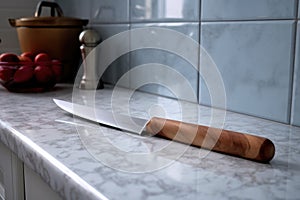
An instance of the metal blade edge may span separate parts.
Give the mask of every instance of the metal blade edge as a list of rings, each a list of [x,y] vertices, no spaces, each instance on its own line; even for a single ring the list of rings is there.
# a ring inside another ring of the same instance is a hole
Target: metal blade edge
[[[112,112],[105,110],[101,109],[97,109],[89,106],[72,103],[70,102],[57,99],[53,99],[53,100],[57,106],[63,110],[76,116],[82,118],[87,119],[87,120],[99,123],[103,125],[112,127],[116,128],[136,134],[137,134],[141,135],[145,127],[148,122],[148,120],[140,118],[125,115],[119,114],[113,114]]]

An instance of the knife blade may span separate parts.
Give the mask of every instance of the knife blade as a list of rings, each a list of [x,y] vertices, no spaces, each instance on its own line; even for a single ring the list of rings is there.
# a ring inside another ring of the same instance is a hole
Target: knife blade
[[[153,135],[198,147],[229,155],[247,159],[263,163],[267,163],[272,160],[275,154],[275,146],[272,141],[267,138],[250,134],[215,128],[197,124],[193,124],[174,120],[155,117],[148,120],[140,118],[118,114],[117,116],[118,122],[116,122],[114,114],[112,112],[74,103],[56,99],[53,99],[56,105],[67,112],[79,117],[108,126],[116,128],[133,133],[141,135],[145,131]]]

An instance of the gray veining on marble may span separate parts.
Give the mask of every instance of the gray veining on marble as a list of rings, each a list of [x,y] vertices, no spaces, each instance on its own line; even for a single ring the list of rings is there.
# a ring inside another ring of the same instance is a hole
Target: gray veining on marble
[[[289,114],[290,104],[293,48],[294,21],[276,21],[272,22],[255,21],[251,22],[220,22],[202,23],[201,27],[201,45],[207,50],[219,69],[225,85],[227,100],[227,109],[269,119],[287,123],[289,122]],[[200,102],[206,105],[210,105],[210,97],[202,78],[200,84]],[[201,60],[200,62],[200,71],[201,69]]]
[[[296,15],[296,0],[249,0],[202,0],[201,13],[201,19],[204,20],[255,20],[260,19],[258,20],[271,19],[293,19]]]
[[[105,150],[107,144],[100,142],[106,139],[124,152],[142,152],[156,150],[170,143],[169,141],[154,137],[144,139],[83,120],[74,118],[60,109],[53,103],[52,98],[71,100],[72,94],[72,88],[67,85],[58,85],[56,90],[51,92],[38,94],[16,94],[7,92],[4,88],[0,87],[0,95],[6,98],[0,98],[0,140],[16,153],[26,164],[35,171],[57,192],[65,199],[99,199],[107,197],[109,199],[248,199],[297,199],[300,186],[300,150],[299,146],[300,138],[300,128],[248,116],[227,112],[225,124],[226,129],[256,134],[270,138],[276,146],[276,154],[270,164],[262,164],[193,147],[188,147],[182,156],[163,167],[146,173],[131,173],[122,171],[128,162],[117,155],[111,156],[109,166],[98,159],[111,154]],[[126,103],[130,104],[129,108],[131,115],[147,117],[149,109],[154,105],[160,105],[165,111],[165,116],[180,120],[183,104],[192,105],[187,102],[180,102],[162,97],[139,92],[135,92],[129,102],[125,97],[127,90],[123,89],[118,91],[118,100],[124,104],[111,105],[112,88],[106,87],[106,89],[97,91],[95,105],[104,109],[114,108],[117,113],[127,113]],[[211,108],[197,105],[199,113],[199,124],[210,124]],[[85,101],[87,96],[94,95],[89,91],[82,91],[74,90],[73,99]],[[195,110],[190,109],[191,118],[186,121],[192,120]],[[162,156],[152,158],[156,161],[166,158]],[[186,146],[177,143],[178,148]],[[79,130],[89,130],[84,133]]]

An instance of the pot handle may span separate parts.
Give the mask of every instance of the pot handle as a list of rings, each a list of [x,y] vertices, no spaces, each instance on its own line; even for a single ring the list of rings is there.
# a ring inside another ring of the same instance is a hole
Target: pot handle
[[[55,15],[55,9],[57,13],[58,18],[59,17],[63,16],[63,12],[61,8],[57,3],[53,2],[44,1],[40,1],[37,5],[35,13],[35,17],[40,17],[42,11],[42,7],[50,7],[51,9],[51,16],[54,17]]]
[[[16,27],[16,20],[14,19],[8,19],[9,22],[12,27]]]

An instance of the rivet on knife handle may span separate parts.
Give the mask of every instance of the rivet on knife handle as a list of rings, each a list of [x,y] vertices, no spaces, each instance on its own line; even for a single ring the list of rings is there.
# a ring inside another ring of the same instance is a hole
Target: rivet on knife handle
[[[146,127],[146,131],[152,134],[155,134],[159,136],[180,142],[207,149],[218,152],[248,159],[259,162],[267,163],[274,157],[275,151],[275,147],[271,140],[266,138],[243,133],[236,132],[227,130],[222,130],[205,126],[186,123],[173,120],[169,120],[161,118],[154,117],[147,123]]]

